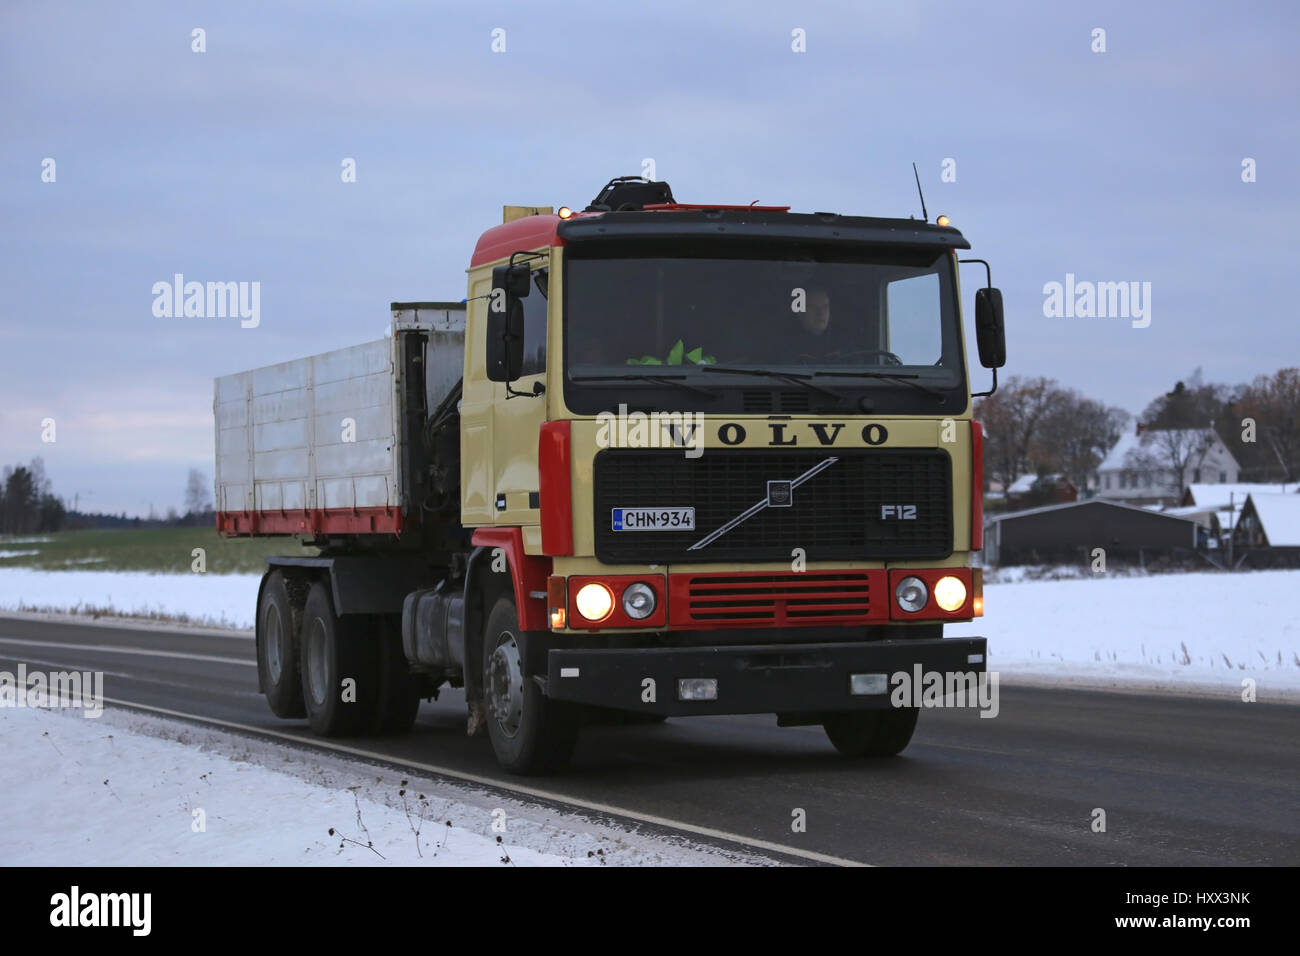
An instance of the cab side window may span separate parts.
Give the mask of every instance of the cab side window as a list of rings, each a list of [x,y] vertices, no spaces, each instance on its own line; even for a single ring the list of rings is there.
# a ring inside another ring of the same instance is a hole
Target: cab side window
[[[544,268],[533,272],[531,276],[532,288],[529,295],[521,300],[524,308],[524,353],[520,376],[543,373],[546,367],[546,355],[548,270]]]

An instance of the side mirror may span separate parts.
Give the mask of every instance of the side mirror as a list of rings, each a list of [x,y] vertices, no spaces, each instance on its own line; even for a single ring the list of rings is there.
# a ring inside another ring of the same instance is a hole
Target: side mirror
[[[981,363],[986,368],[995,369],[1004,367],[1006,360],[1003,304],[1000,290],[992,287],[977,289],[975,304],[975,326],[978,350]]]
[[[500,266],[493,268],[493,289],[502,289],[509,298],[523,298],[528,296],[530,289],[530,280],[531,274],[528,264],[523,262],[512,265]]]
[[[530,271],[526,263],[498,267],[493,268],[492,291],[488,299],[486,330],[486,370],[489,381],[511,382],[518,378],[522,368],[524,340],[524,311],[521,299],[529,294]]]

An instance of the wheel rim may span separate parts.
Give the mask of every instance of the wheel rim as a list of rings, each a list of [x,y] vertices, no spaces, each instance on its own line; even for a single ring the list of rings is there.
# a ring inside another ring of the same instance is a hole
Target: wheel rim
[[[326,697],[325,627],[321,618],[316,618],[312,623],[308,641],[308,680],[310,692],[314,702],[323,704]]]
[[[278,684],[280,681],[283,667],[281,642],[283,638],[283,630],[282,623],[278,608],[272,605],[267,612],[264,624],[268,671],[272,682]]]
[[[523,703],[523,682],[521,661],[517,639],[511,632],[503,632],[498,638],[498,643],[489,659],[486,684],[489,712],[503,733],[509,737],[514,737],[519,729],[522,717]]]

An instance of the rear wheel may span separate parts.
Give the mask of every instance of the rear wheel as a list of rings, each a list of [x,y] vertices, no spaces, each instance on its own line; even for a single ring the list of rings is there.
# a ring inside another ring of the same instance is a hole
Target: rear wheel
[[[842,755],[854,757],[873,756],[880,757],[897,755],[908,746],[916,726],[919,709],[914,707],[842,712],[826,715],[823,726],[830,741]]]
[[[339,736],[367,732],[376,713],[378,677],[372,637],[366,634],[355,618],[342,618],[335,614],[327,584],[318,581],[312,586],[302,615],[301,650],[302,693],[307,715],[314,732],[323,736]]]
[[[546,772],[564,766],[571,757],[578,735],[579,713],[574,705],[547,699],[536,681],[524,675],[525,643],[530,636],[520,628],[513,598],[503,595],[496,602],[488,616],[484,637],[483,682],[487,729],[498,761],[505,770],[522,774]]]
[[[273,713],[279,718],[300,718],[305,716],[299,661],[298,632],[298,614],[292,606],[283,573],[277,570],[270,573],[262,589],[257,621],[256,643],[259,683]]]

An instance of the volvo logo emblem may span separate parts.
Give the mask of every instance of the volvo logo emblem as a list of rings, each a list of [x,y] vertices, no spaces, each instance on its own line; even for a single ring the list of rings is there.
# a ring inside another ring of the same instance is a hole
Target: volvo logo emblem
[[[793,490],[834,464],[839,460],[835,457],[828,457],[792,480],[769,480],[766,485],[767,491],[766,497],[716,529],[689,547],[690,551],[701,550],[759,512],[770,507],[793,507]]]
[[[767,485],[767,508],[787,508],[793,505],[792,495],[793,489],[792,482],[787,480],[768,480]]]

